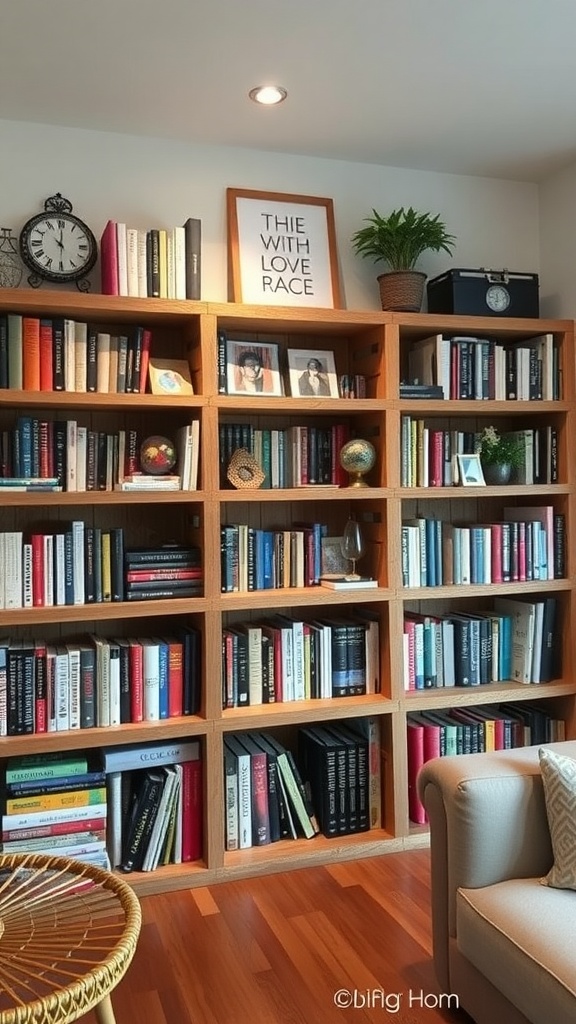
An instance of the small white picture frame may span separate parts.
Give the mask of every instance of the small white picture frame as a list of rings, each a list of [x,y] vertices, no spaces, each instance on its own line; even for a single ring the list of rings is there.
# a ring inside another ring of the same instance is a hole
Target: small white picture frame
[[[334,352],[325,350],[319,350],[287,349],[287,356],[289,376],[290,393],[292,397],[303,398],[339,398]]]
[[[458,454],[457,459],[461,486],[486,486],[479,454]]]

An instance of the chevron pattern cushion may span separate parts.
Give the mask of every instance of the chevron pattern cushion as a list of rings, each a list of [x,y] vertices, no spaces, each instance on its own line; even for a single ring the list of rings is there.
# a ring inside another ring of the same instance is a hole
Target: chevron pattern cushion
[[[542,747],[539,751],[539,759],[544,791],[545,801],[554,859],[554,864],[543,882],[555,888],[576,889],[576,760],[553,752]]]

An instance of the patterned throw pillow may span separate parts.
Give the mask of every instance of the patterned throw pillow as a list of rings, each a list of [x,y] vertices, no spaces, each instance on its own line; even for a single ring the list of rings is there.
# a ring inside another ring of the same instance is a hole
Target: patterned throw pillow
[[[544,790],[545,801],[555,863],[542,883],[558,888],[576,889],[576,760],[543,748],[538,751]]]

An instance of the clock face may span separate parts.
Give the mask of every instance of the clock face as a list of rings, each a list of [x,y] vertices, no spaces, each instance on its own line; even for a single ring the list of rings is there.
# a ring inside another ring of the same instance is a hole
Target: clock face
[[[97,256],[97,244],[92,232],[81,220],[67,213],[42,213],[28,221],[24,226],[20,235],[20,253],[25,264],[37,275],[47,280],[57,282],[75,281],[88,273],[95,264]]]
[[[486,302],[489,308],[494,312],[500,313],[505,311],[510,304],[510,295],[507,289],[502,285],[492,285],[487,289],[486,296]]]

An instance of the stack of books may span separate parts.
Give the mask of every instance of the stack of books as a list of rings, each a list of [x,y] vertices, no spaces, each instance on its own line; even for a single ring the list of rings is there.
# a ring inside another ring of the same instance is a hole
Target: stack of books
[[[201,565],[199,548],[173,545],[152,548],[132,549],[125,552],[125,599],[129,601],[153,600],[180,597],[197,597],[203,594],[203,571]]]
[[[107,869],[111,867],[106,850],[107,799],[104,771],[89,765],[87,757],[82,754],[46,753],[8,759],[5,772],[5,812],[2,816],[2,853],[41,853],[71,857]]]

